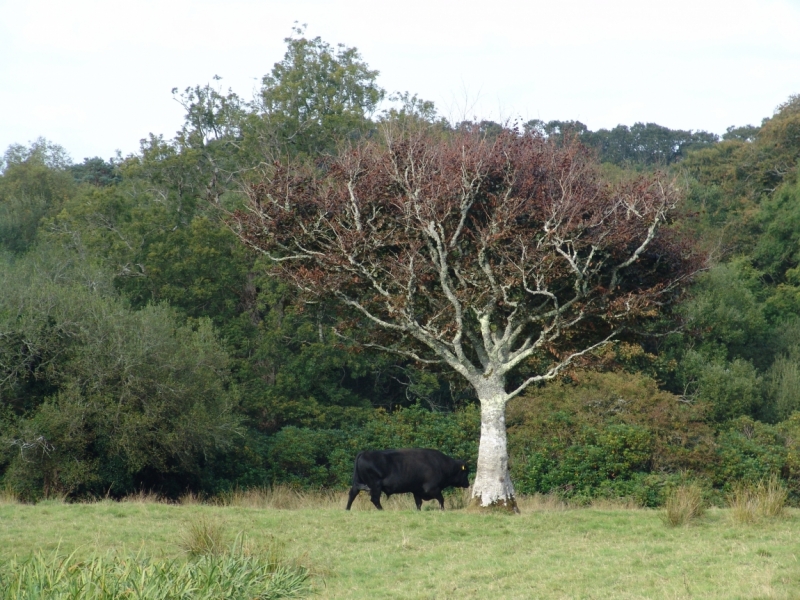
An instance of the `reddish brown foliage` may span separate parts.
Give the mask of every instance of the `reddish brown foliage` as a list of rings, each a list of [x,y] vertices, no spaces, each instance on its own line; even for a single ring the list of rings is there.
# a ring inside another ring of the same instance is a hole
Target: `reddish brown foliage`
[[[502,376],[531,355],[548,355],[557,364],[613,334],[630,321],[655,315],[659,306],[672,301],[695,266],[688,248],[664,227],[679,195],[663,175],[647,176],[613,187],[600,179],[590,154],[578,144],[559,146],[540,137],[507,130],[492,141],[472,132],[459,132],[447,140],[419,135],[363,144],[329,160],[317,173],[276,164],[267,178],[250,190],[250,210],[236,213],[234,223],[242,240],[278,261],[281,275],[312,295],[332,294],[393,337],[408,354],[442,359],[466,376],[494,372]]]

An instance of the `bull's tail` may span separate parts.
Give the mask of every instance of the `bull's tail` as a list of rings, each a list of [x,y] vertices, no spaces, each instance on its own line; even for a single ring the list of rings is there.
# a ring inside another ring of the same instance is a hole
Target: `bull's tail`
[[[364,451],[358,453],[354,462],[354,467],[352,485],[349,495],[346,510],[350,510],[352,504],[356,497],[362,489],[366,490],[369,489],[364,483],[360,481],[358,465],[359,465],[359,461]]]
[[[356,457],[354,462],[354,466],[352,482],[352,487],[358,487],[362,484],[359,478],[358,469],[359,461],[364,451],[358,453]]]

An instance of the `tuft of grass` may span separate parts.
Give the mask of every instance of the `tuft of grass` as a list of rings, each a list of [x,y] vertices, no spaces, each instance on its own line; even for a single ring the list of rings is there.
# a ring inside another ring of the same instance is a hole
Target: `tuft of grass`
[[[754,486],[743,482],[735,484],[728,497],[728,502],[731,520],[736,523],[745,524],[752,523],[758,520],[758,503]]]
[[[785,487],[775,474],[768,479],[760,481],[756,484],[741,482],[735,485],[728,497],[728,503],[731,510],[730,514],[733,521],[742,524],[754,523],[763,518],[774,518],[782,516],[784,512],[788,493]]]
[[[196,505],[204,504],[202,496],[193,492],[188,492],[178,498],[178,503],[185,506]]]
[[[701,488],[696,484],[688,484],[679,486],[672,491],[667,497],[665,503],[663,518],[666,525],[674,527],[687,525],[702,516],[704,512],[702,493]]]
[[[191,522],[188,528],[183,535],[179,544],[183,551],[191,557],[208,556],[216,556],[222,554],[225,550],[225,530],[223,525],[218,521],[209,519],[205,516]]]
[[[547,494],[541,494],[537,493],[529,496],[519,496],[516,498],[518,506],[521,512],[538,512],[561,511],[568,509],[568,504],[560,497],[556,494],[551,493]]]
[[[304,491],[285,486],[276,486],[268,488],[257,488],[245,490],[236,490],[223,494],[215,499],[214,504],[225,506],[266,509],[293,510],[312,508],[336,508],[341,502],[344,493],[331,490]]]
[[[0,489],[0,505],[5,505],[20,504],[20,498],[13,490],[9,485],[5,487]]]
[[[47,506],[54,506],[66,504],[68,503],[67,495],[62,492],[58,492],[50,491],[40,498],[36,500],[36,505]]]
[[[139,492],[126,496],[120,500],[123,502],[141,504],[150,504],[163,502],[163,500],[156,492],[141,490]]]
[[[120,598],[134,598],[145,600],[208,598],[255,599],[264,600],[305,597],[311,592],[308,570],[302,567],[276,564],[267,558],[246,554],[233,547],[233,551],[217,556],[204,556],[194,561],[154,560],[141,553],[134,556],[122,556],[117,554],[97,555],[80,561],[74,554],[64,557],[55,552],[50,558],[39,552],[24,560],[11,559],[0,568],[0,600],[31,600],[41,598],[57,598],[89,600],[110,600]]]
[[[758,491],[762,514],[766,517],[770,518],[783,516],[788,496],[788,491],[778,476],[774,474],[766,481],[759,482]]]
[[[471,497],[471,488],[454,488],[449,495],[445,496],[445,510],[462,510],[468,507]],[[437,510],[438,508],[438,502],[435,503]]]
[[[226,507],[285,510],[326,509],[345,509],[348,491],[326,490],[303,491],[286,486],[275,486],[268,488],[259,488],[244,490],[236,490],[222,494],[211,501],[214,505]],[[381,503],[385,511],[400,511],[415,510],[413,496],[409,494],[400,494],[387,498],[382,496]],[[459,490],[445,498],[446,509],[455,510],[469,502],[469,490]],[[370,500],[368,492],[361,492],[352,506],[352,511],[370,511],[375,509]],[[434,504],[438,510],[438,502],[425,503],[424,508]]]
[[[624,511],[637,510],[642,508],[642,504],[633,498],[628,497],[610,498],[601,498],[593,498],[589,505],[592,508],[598,510],[611,510]]]

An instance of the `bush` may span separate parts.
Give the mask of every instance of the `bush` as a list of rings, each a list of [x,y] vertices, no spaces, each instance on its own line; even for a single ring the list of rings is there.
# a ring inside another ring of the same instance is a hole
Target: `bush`
[[[343,448],[348,442],[345,432],[337,430],[315,430],[290,426],[282,429],[269,439],[267,452],[268,474],[271,484],[287,484],[291,486],[303,488],[339,487],[346,485],[339,458]],[[352,475],[352,461],[348,470]]]
[[[800,409],[800,363],[797,356],[790,357],[784,356],[779,356],[768,371],[767,384],[767,391],[770,403],[777,420],[785,420],[794,412]]]
[[[785,462],[780,470],[774,471],[780,474],[788,489],[789,499],[793,504],[797,504],[800,500],[800,412],[795,412],[785,421],[775,426],[776,431],[782,436],[786,453],[786,457]]]
[[[307,489],[328,487],[339,488],[349,487],[355,458],[359,451],[407,447],[433,448],[466,461],[473,474],[477,463],[477,446],[480,422],[478,408],[472,407],[449,413],[431,412],[417,405],[392,412],[378,410],[364,423],[350,425],[342,429],[313,429],[288,426],[269,437],[265,444],[268,485],[286,485]]]
[[[518,494],[556,494],[578,504],[596,499],[626,498],[638,506],[659,507],[675,494],[676,487],[692,484],[687,478],[708,484],[708,501],[721,504],[738,481],[755,483],[777,472],[794,504],[800,500],[800,412],[776,426],[741,417],[727,423],[717,436],[705,421],[709,408],[701,403],[690,405],[671,394],[659,390],[655,381],[642,375],[577,372],[571,382],[556,382],[512,401],[507,410],[511,474]],[[359,451],[397,447],[431,447],[467,461],[473,474],[476,466],[480,424],[479,407],[473,406],[451,413],[435,413],[418,405],[392,412],[377,410],[368,419],[336,430],[287,427],[251,446],[251,452],[263,457],[265,479],[259,486],[285,485],[297,490],[340,489],[350,486],[354,458]]]
[[[759,481],[767,478],[774,473],[781,473],[787,463],[788,455],[786,439],[777,427],[755,421],[749,417],[742,417],[728,423],[723,431],[717,436],[717,452],[718,460],[713,475],[713,485],[725,491],[730,491],[737,482],[742,481],[754,484]]]
[[[697,394],[699,399],[707,403],[713,407],[714,420],[719,423],[744,415],[755,415],[761,408],[762,400],[761,396],[762,386],[762,380],[755,368],[750,362],[738,358],[732,361],[709,361],[701,363],[697,368]],[[691,351],[689,354],[698,354]]]
[[[174,311],[164,305],[151,305],[135,312],[111,290],[107,276],[62,257],[63,265],[43,248],[10,266],[0,263],[0,332],[0,395],[4,409],[0,416],[0,470],[6,483],[27,500],[55,493],[72,497],[119,496],[144,487],[175,496],[199,481],[210,456],[229,448],[239,429],[240,418],[233,412],[239,399],[230,377],[229,360],[208,319],[181,326]]]
[[[659,390],[656,382],[646,376],[621,373],[575,372],[571,382],[561,381],[533,391],[509,403],[507,419],[509,426],[512,476],[518,492],[525,494],[557,492],[570,498],[628,497],[645,506],[659,506],[663,501],[663,487],[682,470],[705,473],[715,462],[713,431],[704,423],[707,407],[701,404],[691,405],[681,402],[673,395]]]
[[[583,494],[591,497],[596,496],[601,485],[608,482],[629,480],[634,473],[649,471],[649,464],[652,452],[652,435],[643,427],[614,424],[602,429],[586,428],[579,432],[568,446],[558,449],[552,446],[532,453],[528,456],[515,456],[514,473],[518,492],[526,494],[547,493],[552,490],[560,490],[566,495]],[[552,457],[553,451],[557,451],[557,455]],[[546,457],[549,449],[551,457]]]

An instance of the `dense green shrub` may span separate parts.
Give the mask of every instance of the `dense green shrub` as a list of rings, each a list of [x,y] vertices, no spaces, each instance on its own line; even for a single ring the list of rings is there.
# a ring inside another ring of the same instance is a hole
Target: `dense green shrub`
[[[795,412],[786,420],[775,425],[766,424],[744,417],[728,423],[717,437],[717,453],[719,457],[713,476],[713,485],[727,493],[739,482],[750,485],[754,485],[775,475],[779,476],[788,490],[790,503],[797,505],[800,501],[800,412]]]
[[[700,402],[691,404],[678,397],[659,390],[655,382],[644,376],[619,373],[579,373],[569,382],[559,382],[536,390],[510,403],[508,417],[513,479],[519,493],[552,492],[575,498],[628,496],[645,505],[654,506],[662,503],[668,490],[685,481],[702,481],[712,501],[720,503],[737,482],[755,483],[777,474],[788,488],[790,503],[800,503],[800,413],[795,413],[783,422],[773,425],[745,416],[726,422],[715,432],[706,421],[713,408]]]
[[[789,492],[789,500],[794,504],[800,504],[800,412],[795,412],[785,421],[775,426],[783,437],[786,450],[786,461],[778,473],[786,484]]]
[[[0,432],[0,470],[4,482],[28,499],[50,494],[77,496],[118,495],[145,488],[175,495],[197,485],[209,456],[226,449],[241,430],[234,409],[238,400],[235,387],[231,386],[227,356],[207,318],[190,325],[180,325],[173,310],[164,305],[151,305],[134,312],[114,292],[103,273],[76,262],[52,260],[43,252],[3,265],[0,278],[4,292],[0,297],[0,397],[5,425]]]
[[[638,497],[645,505],[660,503],[660,489],[673,474],[686,470],[703,473],[715,462],[713,432],[705,421],[709,407],[701,403],[690,404],[671,394],[659,390],[655,381],[645,376],[620,373],[576,372],[570,381],[561,381],[534,390],[510,403],[508,410],[509,437],[513,477],[519,492],[527,493],[556,491],[564,495],[590,497],[624,495]]]
[[[308,488],[333,487],[342,487],[347,479],[342,477],[336,459],[347,442],[345,432],[338,430],[315,430],[290,426],[276,433],[270,440],[267,455],[271,484],[279,483]]]
[[[471,472],[475,471],[480,421],[477,408],[472,406],[456,412],[433,412],[416,405],[391,412],[377,410],[365,421],[351,424],[339,430],[286,427],[266,440],[266,457],[268,484],[287,484],[299,487],[346,487],[350,485],[355,455],[362,450],[408,447],[422,447],[438,449],[447,454],[467,461]]]
[[[719,460],[713,475],[713,481],[715,486],[728,490],[732,484],[738,481],[745,481],[753,483],[768,478],[770,474],[783,472],[788,456],[785,438],[776,427],[756,421],[748,417],[742,417],[729,423],[717,438],[717,452]]]
[[[800,500],[800,413],[775,426],[744,417],[729,422],[718,434],[706,423],[709,407],[701,403],[692,404],[659,389],[655,381],[644,376],[619,373],[576,372],[571,381],[556,382],[514,400],[508,408],[509,442],[512,477],[518,494],[555,493],[575,501],[626,496],[644,506],[660,506],[675,486],[700,481],[712,502],[722,503],[730,487],[739,481],[759,481],[778,473],[789,489],[791,502]],[[285,484],[300,488],[346,487],[350,484],[354,457],[361,450],[400,447],[431,447],[467,461],[474,474],[480,425],[479,410],[475,405],[456,412],[433,412],[418,405],[390,412],[379,410],[366,419],[335,430],[287,427],[270,436],[263,436],[259,451],[263,460],[264,485]]]
[[[525,494],[558,491],[567,496],[580,495],[591,497],[599,494],[601,486],[607,488],[617,481],[628,481],[637,473],[646,473],[649,469],[653,448],[652,434],[643,427],[620,424],[612,424],[602,429],[583,428],[568,445],[562,445],[553,439],[527,454],[514,455],[514,464],[512,470],[518,492]]]

